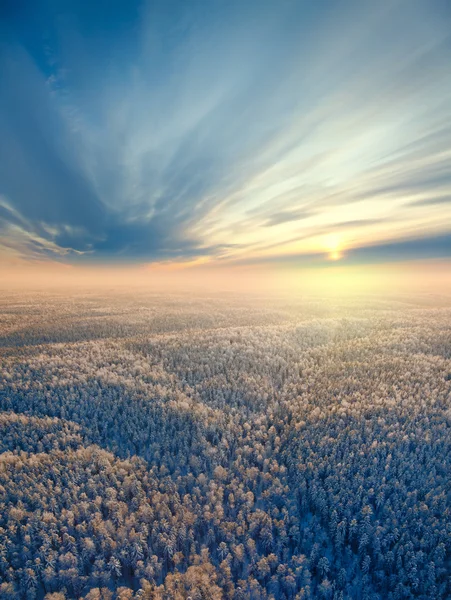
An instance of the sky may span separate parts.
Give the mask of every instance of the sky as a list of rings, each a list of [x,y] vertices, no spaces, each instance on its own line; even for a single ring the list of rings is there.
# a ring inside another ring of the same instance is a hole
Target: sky
[[[446,0],[204,0],[127,0],[4,0],[0,5],[0,261],[14,269],[24,266],[146,265],[172,268],[197,266],[290,268],[294,266],[367,265],[411,261],[442,261],[451,259],[451,4]]]

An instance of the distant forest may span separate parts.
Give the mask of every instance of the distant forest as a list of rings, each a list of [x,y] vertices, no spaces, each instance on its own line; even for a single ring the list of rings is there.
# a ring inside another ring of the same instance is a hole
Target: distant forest
[[[293,300],[279,298],[111,293],[7,293],[0,302],[0,598],[36,600],[220,600],[352,600],[451,599],[451,309],[428,298],[416,303],[405,298],[365,299],[332,302],[316,298]]]

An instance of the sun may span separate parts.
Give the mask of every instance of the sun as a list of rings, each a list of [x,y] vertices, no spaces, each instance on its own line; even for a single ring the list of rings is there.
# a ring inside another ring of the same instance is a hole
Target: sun
[[[324,242],[324,246],[327,252],[328,252],[328,256],[329,260],[336,261],[342,258],[343,254],[342,247],[342,241],[340,237],[336,234],[330,234],[325,237]]]

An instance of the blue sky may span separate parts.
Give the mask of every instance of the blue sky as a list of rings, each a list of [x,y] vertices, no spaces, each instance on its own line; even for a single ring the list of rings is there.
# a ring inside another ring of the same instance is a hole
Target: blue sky
[[[231,264],[328,260],[367,262],[450,257],[451,247],[451,8],[445,0],[320,1],[129,1],[9,0],[2,4],[0,54],[0,254],[6,260],[94,263],[155,262]]]

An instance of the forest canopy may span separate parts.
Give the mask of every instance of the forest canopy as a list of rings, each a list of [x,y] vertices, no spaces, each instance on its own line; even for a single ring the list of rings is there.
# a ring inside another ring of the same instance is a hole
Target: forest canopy
[[[260,296],[164,294],[73,291],[69,293],[5,293],[0,308],[0,599],[171,600],[319,599],[346,600],[450,599],[451,593],[451,309],[426,297],[415,302],[405,298],[370,298],[331,302],[315,297],[299,299],[265,298]]]

